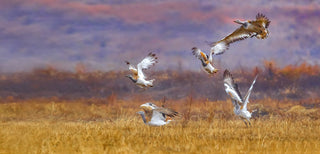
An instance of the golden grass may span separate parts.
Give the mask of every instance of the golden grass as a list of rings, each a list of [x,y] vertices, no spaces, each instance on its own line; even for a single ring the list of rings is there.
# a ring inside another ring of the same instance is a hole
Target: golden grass
[[[121,100],[116,100],[112,103],[96,100],[54,101],[41,100],[30,100],[0,104],[0,153],[272,153],[313,153],[320,152],[320,121],[318,108],[308,109],[289,101],[261,100],[256,104],[249,104],[253,106],[260,104],[259,108],[269,112],[269,116],[263,116],[252,121],[253,126],[247,128],[242,121],[233,116],[231,102],[219,101],[215,102],[203,101],[182,100],[165,104],[181,112],[182,116],[166,126],[160,127],[151,127],[144,125],[140,117],[136,113],[141,102],[137,101],[128,102]]]

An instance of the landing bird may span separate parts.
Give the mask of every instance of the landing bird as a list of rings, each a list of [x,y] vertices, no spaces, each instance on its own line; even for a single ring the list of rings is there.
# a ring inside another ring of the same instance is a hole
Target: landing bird
[[[237,20],[233,22],[240,24],[241,26],[232,33],[226,37],[219,41],[211,44],[211,52],[215,54],[216,55],[224,53],[228,48],[231,43],[251,37],[255,37],[259,39],[263,39],[267,38],[269,33],[268,29],[267,29],[271,21],[264,15],[259,13],[256,16],[256,20],[251,20],[243,21]]]
[[[217,73],[218,71],[218,69],[214,68],[212,64],[213,54],[211,51],[209,55],[206,54],[196,47],[193,47],[192,49],[192,53],[201,61],[203,69],[208,73],[211,74]]]
[[[145,124],[153,126],[161,126],[167,124],[171,121],[172,121],[172,118],[178,115],[178,112],[174,111],[174,110],[162,107],[158,107],[152,103],[146,103],[139,106],[145,111],[140,111],[136,113],[140,114]]]
[[[153,87],[153,82],[155,79],[150,80],[146,80],[146,76],[144,75],[143,70],[148,69],[148,68],[156,63],[157,63],[157,58],[155,54],[151,53],[149,53],[148,56],[143,59],[137,66],[137,68],[130,64],[130,62],[126,61],[127,66],[128,64],[129,69],[132,73],[132,74],[125,76],[132,80],[135,84],[141,88],[144,88]]]
[[[247,105],[249,102],[249,98],[254,84],[257,78],[257,76],[256,76],[251,85],[244,99],[241,96],[236,83],[235,84],[231,73],[227,70],[226,69],[223,76],[224,78],[224,84],[226,93],[230,96],[234,107],[234,113],[242,119],[246,125],[248,127],[247,122],[249,123],[250,127],[251,125],[251,124],[250,120],[252,112],[250,113],[247,109]],[[245,120],[247,120],[248,121],[246,122]]]

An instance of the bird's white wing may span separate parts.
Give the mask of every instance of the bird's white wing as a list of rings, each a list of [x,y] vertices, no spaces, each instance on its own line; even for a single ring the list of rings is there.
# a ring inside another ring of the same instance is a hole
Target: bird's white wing
[[[151,121],[154,123],[159,122],[165,122],[166,118],[165,119],[165,114],[162,113],[156,110],[153,110]]]
[[[227,70],[225,70],[223,76],[224,80],[224,84],[229,85],[227,86],[231,89],[227,89],[229,90],[228,92],[226,88],[226,91],[232,98],[237,100],[239,103],[243,103],[243,100],[238,88],[238,85],[234,83],[234,81],[231,73]]]
[[[249,103],[249,99],[253,86],[255,83],[258,76],[257,74],[251,85],[245,97],[244,98],[244,103],[246,103],[244,104]]]
[[[237,109],[235,110],[239,110],[240,109],[240,105],[239,105],[238,101],[234,100],[236,99],[231,99],[232,101],[233,106]]]
[[[156,63],[157,63],[157,58],[155,54],[149,53],[147,57],[146,57],[137,65],[138,71],[138,76],[141,78],[145,79],[145,77],[142,70],[144,69],[148,69],[148,68]]]

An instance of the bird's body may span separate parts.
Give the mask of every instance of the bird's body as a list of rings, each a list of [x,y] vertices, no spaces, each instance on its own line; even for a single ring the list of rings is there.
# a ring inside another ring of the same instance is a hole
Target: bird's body
[[[153,87],[153,85],[154,79],[150,80],[146,80],[146,77],[143,72],[144,69],[148,69],[150,66],[155,64],[156,62],[157,64],[157,58],[155,54],[149,53],[148,56],[143,59],[137,66],[137,68],[130,64],[130,62],[126,61],[126,63],[129,67],[129,69],[132,73],[132,74],[125,76],[132,80],[135,84],[141,88],[144,88]]]
[[[157,107],[155,104],[151,103],[146,103],[139,106],[145,111],[140,111],[136,113],[140,114],[145,124],[153,126],[161,126],[167,124],[171,121],[172,121],[172,118],[178,115],[178,112],[174,111],[174,110],[162,107]]]
[[[245,97],[243,99],[241,96],[236,83],[235,85],[233,78],[231,74],[228,70],[225,70],[224,75],[224,84],[226,93],[231,97],[232,103],[234,107],[234,111],[235,115],[239,116],[244,122],[247,126],[246,119],[250,126],[251,124],[250,120],[252,113],[247,110],[247,105],[249,102],[249,98],[254,84],[257,78],[257,76],[256,76],[249,89]]]
[[[199,49],[195,47],[192,48],[192,53],[200,60],[202,64],[202,69],[203,67],[204,71],[210,74],[213,74],[218,72],[218,69],[214,68],[212,64],[212,62],[213,56],[211,52],[209,55],[207,55]]]
[[[137,78],[137,80],[133,81],[135,80],[131,80],[139,87],[142,88],[153,87],[153,83],[154,79],[150,80],[147,80],[143,78]]]
[[[237,20],[233,22],[237,23],[242,25],[241,26],[229,35],[219,41],[215,42],[211,44],[211,52],[216,55],[224,53],[228,48],[231,43],[251,37],[255,37],[259,39],[263,39],[267,38],[269,33],[268,29],[267,29],[270,23],[270,21],[265,15],[258,13],[256,16],[256,20],[251,20],[243,21]]]
[[[140,111],[136,113],[140,114],[145,124],[152,126],[160,126],[168,124],[171,120],[165,120],[165,117],[163,116],[162,115],[160,112],[156,111],[152,111],[152,117],[150,121],[147,121],[146,117],[145,116],[145,112],[141,111]]]

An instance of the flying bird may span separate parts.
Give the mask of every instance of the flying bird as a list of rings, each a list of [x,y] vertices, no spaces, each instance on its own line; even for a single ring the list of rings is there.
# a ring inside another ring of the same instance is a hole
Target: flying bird
[[[202,66],[204,70],[205,71],[210,74],[213,74],[218,72],[218,69],[214,68],[212,64],[213,56],[212,52],[211,51],[209,55],[206,54],[196,47],[193,47],[192,49],[192,53],[201,61],[202,65]]]
[[[155,54],[151,53],[149,53],[148,56],[143,59],[137,66],[137,68],[134,67],[130,62],[126,61],[127,66],[128,64],[129,69],[132,73],[132,74],[125,76],[132,80],[135,84],[141,88],[144,88],[153,87],[153,82],[155,79],[150,80],[146,80],[146,76],[144,75],[143,70],[148,69],[148,68],[156,63],[157,63],[157,59],[158,59]]]
[[[168,123],[174,119],[171,119],[179,114],[179,113],[171,109],[166,108],[162,107],[159,107],[154,104],[149,102],[149,103],[142,104],[140,107],[145,111],[140,111],[136,113],[140,114],[145,124],[153,126],[160,126],[168,124]]]
[[[221,40],[217,42],[212,43],[211,46],[211,52],[216,55],[218,55],[224,53],[228,48],[231,43],[238,41],[243,40],[250,37],[255,37],[259,39],[264,39],[268,37],[269,33],[268,28],[270,24],[271,21],[264,15],[260,13],[259,12],[256,16],[256,20],[251,20],[243,21],[237,20],[233,22],[240,24],[241,26],[232,33]]]
[[[223,76],[224,78],[224,84],[226,93],[231,97],[232,103],[234,107],[234,113],[242,119],[246,125],[247,126],[248,126],[247,123],[248,122],[251,127],[250,117],[251,119],[252,112],[249,112],[247,109],[247,105],[249,102],[249,98],[254,84],[255,84],[257,77],[258,76],[256,76],[251,85],[247,93],[243,99],[238,89],[238,87],[236,83],[235,84],[231,73],[227,70],[226,69]],[[247,122],[246,121],[247,119]]]

